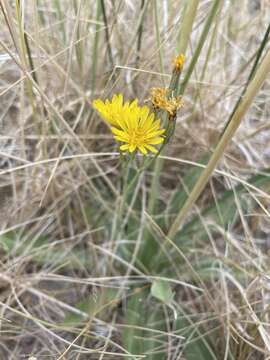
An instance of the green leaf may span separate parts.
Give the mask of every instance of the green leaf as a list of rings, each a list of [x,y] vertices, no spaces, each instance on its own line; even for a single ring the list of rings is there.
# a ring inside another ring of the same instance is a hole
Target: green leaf
[[[164,281],[160,280],[155,280],[152,284],[151,288],[151,292],[152,296],[159,300],[167,305],[170,305],[173,299],[174,294],[173,293],[170,285],[169,282]]]
[[[7,253],[10,253],[12,250],[16,241],[16,238],[14,234],[10,232],[5,234],[0,235],[0,250],[2,250]]]
[[[124,345],[127,351],[128,351],[132,354],[143,354],[143,329],[138,328],[144,325],[143,315],[145,312],[144,305],[145,301],[142,300],[147,296],[147,290],[135,289],[134,293],[128,300],[125,316],[125,322],[128,326],[123,330],[122,336]]]
[[[163,344],[168,340],[165,334],[166,330],[166,321],[164,315],[163,308],[161,305],[153,304],[149,295],[149,288],[137,288],[128,299],[124,322],[127,326],[122,333],[123,342],[126,349],[133,355],[145,355],[144,360],[163,360],[166,356]],[[156,333],[155,330],[161,331],[161,333]],[[134,356],[129,358],[134,360]]]

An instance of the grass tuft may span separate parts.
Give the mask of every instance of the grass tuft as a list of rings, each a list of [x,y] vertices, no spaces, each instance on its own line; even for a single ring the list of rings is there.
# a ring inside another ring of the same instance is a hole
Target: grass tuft
[[[270,160],[269,153],[270,134],[269,79],[270,63],[268,1],[176,0],[151,1],[67,0],[2,1],[0,5],[0,181],[0,359],[75,359],[220,360],[270,359],[269,302]],[[160,118],[168,136],[157,156],[136,154],[126,161],[107,125],[92,107],[92,100],[109,98],[120,92],[127,101],[138,97],[139,104],[149,106]],[[152,87],[169,87],[168,96],[183,95],[184,106],[171,118],[161,109],[153,109],[149,98]],[[186,61],[181,73],[174,73],[172,59],[181,53],[185,54]]]

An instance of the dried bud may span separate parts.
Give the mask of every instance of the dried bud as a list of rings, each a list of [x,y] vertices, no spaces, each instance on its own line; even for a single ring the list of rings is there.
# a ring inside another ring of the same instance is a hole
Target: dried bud
[[[169,116],[169,119],[173,119],[176,117],[177,109],[181,107],[183,104],[181,97],[168,97],[169,89],[165,88],[152,88],[151,91],[151,100],[153,107],[159,110],[163,110],[168,112]]]

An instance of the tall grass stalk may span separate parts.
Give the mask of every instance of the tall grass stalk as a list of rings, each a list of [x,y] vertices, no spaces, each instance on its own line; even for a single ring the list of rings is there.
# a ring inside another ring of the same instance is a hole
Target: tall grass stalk
[[[187,49],[194,22],[196,17],[198,7],[199,3],[199,0],[187,0],[186,3],[184,10],[182,23],[180,29],[179,34],[178,36],[179,40],[177,48],[178,53],[181,53],[186,54]]]
[[[136,52],[136,66],[138,69],[140,65],[141,49],[142,45],[143,27],[143,18],[142,20],[139,27],[138,32],[137,45]],[[146,0],[141,0],[140,12],[141,11],[142,11],[144,7],[145,1]]]
[[[214,27],[211,38],[209,42],[209,44],[206,56],[202,70],[201,74],[200,75],[199,82],[201,83],[203,82],[205,77],[206,71],[211,60],[211,56],[215,41],[217,37],[217,32],[219,24],[219,16],[217,16],[215,22]],[[190,123],[194,117],[195,116],[193,116],[196,111],[197,104],[198,98],[201,103],[200,88],[198,86],[196,95],[194,97],[193,110],[190,116],[188,122]]]
[[[63,10],[62,12],[61,1],[59,0],[53,0],[53,3],[57,13],[57,16],[59,20],[59,24],[60,30],[62,37],[62,41],[65,46],[67,42],[66,30],[65,27],[64,18],[65,16]]]
[[[13,41],[15,47],[19,56],[20,60],[23,65],[24,70],[27,71],[28,65],[29,64],[31,68],[34,80],[37,80],[35,72],[34,73],[32,54],[28,42],[27,36],[24,27],[24,21],[22,4],[17,0],[16,0],[15,7],[15,18],[14,18],[10,4],[6,1],[0,2],[1,9],[6,23],[9,29],[10,35]],[[27,92],[32,109],[35,118],[36,115],[36,108],[34,98],[33,87],[32,82],[27,79],[26,82]],[[15,19],[17,20],[17,24],[15,20]]]
[[[104,23],[105,27],[105,36],[107,48],[108,57],[112,72],[113,72],[114,68],[114,62],[113,57],[111,44],[110,39],[110,35],[108,22],[107,18],[106,9],[105,5],[104,0],[99,0],[101,3],[101,7],[103,18]]]
[[[163,47],[161,43],[160,32],[159,18],[158,7],[158,1],[156,0],[154,2],[154,15],[155,23],[156,41],[158,50],[159,60],[160,71],[163,75],[164,71],[163,54]],[[162,82],[162,84],[165,88],[165,81],[163,76],[161,80]]]
[[[101,28],[100,20],[102,12],[101,1],[102,0],[98,0],[96,3],[96,20],[95,33],[93,45],[92,56],[91,55],[92,60],[91,75],[91,91],[93,97],[95,95],[96,83],[97,70],[98,54],[98,50],[99,40]]]
[[[79,28],[80,16],[83,3],[83,0],[79,0],[78,9],[77,8],[76,18],[73,30],[71,35],[69,51],[67,55],[68,60],[67,63],[66,77],[65,80],[63,92],[63,108],[65,108],[66,104],[66,100],[69,82],[69,77],[70,79],[72,69],[73,61],[73,55],[78,45],[81,45],[81,43],[76,43],[76,36]]]

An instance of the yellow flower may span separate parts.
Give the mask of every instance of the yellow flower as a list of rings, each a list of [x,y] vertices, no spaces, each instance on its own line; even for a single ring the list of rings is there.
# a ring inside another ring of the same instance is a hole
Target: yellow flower
[[[170,116],[170,118],[175,118],[177,111],[177,109],[181,107],[183,104],[181,97],[170,97],[169,99],[168,95],[169,89],[165,88],[152,88],[151,91],[151,101],[153,105],[156,109],[159,109],[164,110],[168,112]]]
[[[148,150],[154,153],[159,151],[152,145],[158,145],[164,141],[164,137],[160,136],[166,131],[160,127],[160,120],[155,118],[154,113],[150,113],[149,107],[145,106],[139,107],[137,99],[132,102],[123,102],[123,94],[113,95],[111,102],[107,99],[104,103],[101,99],[94,100],[92,105],[100,114],[107,123],[111,126],[111,130],[116,140],[123,143],[119,148],[123,151],[128,151],[131,153],[138,149],[143,154],[147,154]]]
[[[173,63],[174,67],[177,71],[181,71],[183,67],[185,60],[185,55],[183,54],[181,54],[179,55],[173,59]]]

